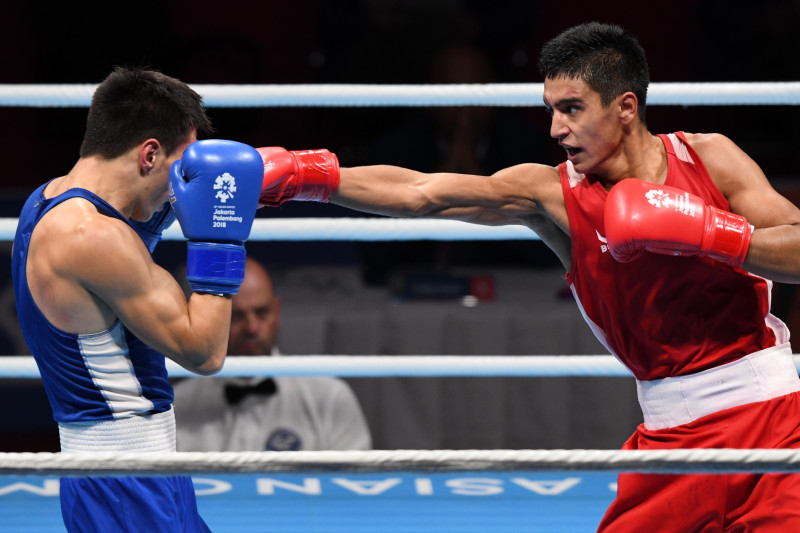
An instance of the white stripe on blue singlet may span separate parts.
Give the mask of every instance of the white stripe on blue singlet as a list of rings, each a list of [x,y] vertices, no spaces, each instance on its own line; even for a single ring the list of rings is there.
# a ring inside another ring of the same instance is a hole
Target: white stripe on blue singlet
[[[95,385],[104,397],[115,418],[123,417],[150,411],[153,407],[153,403],[143,396],[141,384],[135,374],[130,358],[121,322],[117,322],[112,328],[104,332],[90,335],[79,335],[78,340],[85,365]]]

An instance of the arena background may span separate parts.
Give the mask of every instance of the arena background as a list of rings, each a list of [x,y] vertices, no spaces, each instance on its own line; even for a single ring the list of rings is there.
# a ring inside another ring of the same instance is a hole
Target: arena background
[[[115,65],[150,66],[191,83],[275,84],[313,83],[541,82],[534,66],[540,44],[572,24],[592,20],[622,24],[639,38],[649,57],[652,81],[800,81],[798,27],[800,7],[795,1],[690,1],[645,8],[641,2],[576,2],[374,0],[322,2],[211,2],[194,0],[108,7],[111,3],[58,4],[5,2],[0,19],[0,83],[99,83]],[[280,346],[286,354],[423,354],[504,355],[605,353],[586,327],[565,287],[556,258],[538,241],[505,242],[315,243],[248,243],[248,251],[269,265],[285,307]],[[632,378],[362,378],[349,380],[363,404],[378,448],[618,448],[640,419]],[[391,163],[432,171],[452,161],[445,156],[447,110],[430,108],[211,108],[218,137],[294,149],[325,147],[337,153],[343,165]],[[68,171],[77,158],[86,112],[84,108],[0,108],[0,160],[2,164],[0,216],[16,217],[23,200],[40,182]],[[728,135],[760,164],[776,187],[796,202],[800,197],[795,165],[798,142],[798,108],[782,106],[649,107],[648,124],[651,132],[714,131]],[[477,164],[486,174],[522,161],[561,162],[562,153],[548,135],[548,117],[541,107],[519,108],[457,109],[458,117],[475,127]],[[57,435],[43,391],[37,380],[4,380],[0,386],[0,402],[7,407],[0,423],[0,451],[57,451]],[[0,266],[0,355],[27,354],[16,324],[8,265]],[[258,212],[263,217],[363,215],[329,205],[297,203]],[[776,284],[772,309],[800,336],[800,307],[793,287]],[[177,273],[184,259],[185,244],[170,242],[161,244],[156,259]],[[468,287],[470,280],[483,286],[478,306],[466,308],[454,286]],[[413,290],[415,280],[441,287],[436,300]],[[458,53],[444,64],[464,67],[453,72],[433,62],[445,50]],[[467,58],[484,57],[491,70],[467,70]],[[1,242],[5,254],[11,243]]]

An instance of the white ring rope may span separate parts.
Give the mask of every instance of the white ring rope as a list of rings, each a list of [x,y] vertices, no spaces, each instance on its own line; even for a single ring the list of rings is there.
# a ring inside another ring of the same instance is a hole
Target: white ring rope
[[[448,356],[426,355],[404,356],[355,356],[303,355],[278,357],[266,356],[228,356],[217,377],[278,376],[397,377],[631,377],[630,373],[614,356],[604,355],[470,356]],[[9,378],[40,379],[40,374],[32,356],[26,355],[0,357],[0,379]],[[167,369],[171,377],[191,377],[196,375],[167,359]],[[800,372],[800,355],[794,354],[795,365]]]
[[[323,84],[246,85],[192,84],[193,88],[203,96],[206,107],[271,107],[294,106],[314,107],[417,106],[542,106],[543,83],[502,83],[497,84],[429,84],[425,85]],[[800,105],[800,82],[715,82],[699,83],[660,82],[651,84],[648,93],[648,105]],[[97,84],[0,84],[0,106],[35,107],[88,107]]]
[[[523,226],[483,226],[465,222],[449,220],[380,218],[375,217],[357,218],[255,218],[249,241],[364,241],[368,242],[383,241],[434,240],[440,241],[483,240],[539,240],[538,234]],[[0,218],[0,240],[12,241],[18,222],[18,218]],[[163,233],[163,240],[185,240],[178,224],[174,224]]]
[[[256,218],[249,240],[268,241],[311,241],[315,240],[364,241],[446,240],[539,240],[538,235],[528,228],[520,225],[510,226],[485,226],[453,220],[381,218],[371,217],[361,218]],[[178,224],[174,224],[163,233],[164,240],[185,240]]]
[[[335,472],[418,471],[435,472],[533,470],[542,471],[587,470],[661,473],[733,473],[800,472],[800,449],[685,449],[663,450],[393,450],[262,452],[184,452],[150,453],[124,452],[61,453],[43,452],[0,453],[0,475],[59,475],[89,476],[142,475],[154,476],[220,473]]]
[[[614,356],[592,355],[559,356],[555,355],[527,356],[445,356],[425,355],[403,356],[353,356],[304,355],[300,356],[228,356],[217,377],[277,376],[317,376],[321,375],[345,377],[429,377],[460,376],[464,377],[533,376],[543,377],[578,376],[631,377],[630,373]],[[0,378],[39,378],[40,374],[32,356],[19,355],[0,357]],[[167,369],[171,377],[191,377],[196,375],[167,359]]]

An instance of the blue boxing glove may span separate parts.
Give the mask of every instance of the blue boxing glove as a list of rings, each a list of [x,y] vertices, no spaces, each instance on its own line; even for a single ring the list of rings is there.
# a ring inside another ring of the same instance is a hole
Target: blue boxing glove
[[[232,141],[214,139],[194,142],[186,148],[180,160],[174,162],[170,170],[169,197],[184,236],[188,239],[187,260],[187,279],[193,291],[221,294],[236,294],[243,279],[246,254],[243,244],[249,236],[257,207],[263,179],[263,161],[258,152],[248,145]]]
[[[147,221],[141,222],[142,221],[129,220],[131,225],[142,239],[152,255],[157,244],[161,239],[163,231],[171,226],[174,222],[176,218],[175,213],[169,202],[165,202],[161,209],[155,212],[151,218]]]

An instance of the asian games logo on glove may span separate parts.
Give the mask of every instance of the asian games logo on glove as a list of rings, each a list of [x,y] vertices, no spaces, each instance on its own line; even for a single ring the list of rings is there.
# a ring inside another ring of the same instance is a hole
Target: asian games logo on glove
[[[657,208],[673,208],[682,214],[694,217],[696,213],[696,207],[689,197],[688,192],[681,196],[672,197],[667,193],[659,189],[650,189],[645,195],[650,204]]]
[[[663,191],[659,189],[651,189],[645,195],[647,199],[650,204],[657,208],[663,207],[668,208],[672,205],[673,202],[669,195]]]
[[[216,178],[213,189],[218,191],[216,196],[220,201],[222,203],[226,203],[228,199],[234,198],[234,193],[237,191],[235,178],[227,172]]]
[[[237,190],[235,178],[230,174],[226,172],[216,178],[213,189],[217,191],[215,198],[219,199],[220,204],[226,204],[229,199],[233,199]],[[229,223],[237,223],[241,224],[244,218],[236,215],[236,206],[233,202],[231,205],[215,205],[214,210],[212,215],[213,227],[227,227]]]

